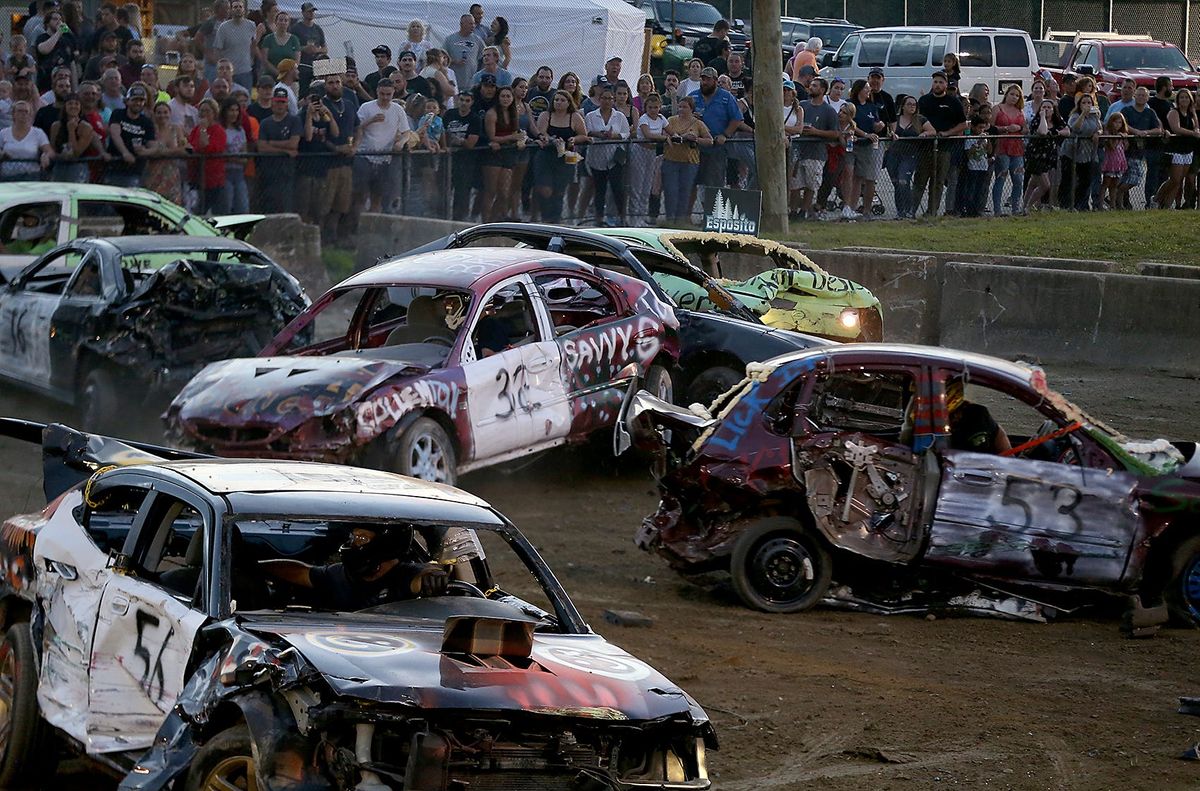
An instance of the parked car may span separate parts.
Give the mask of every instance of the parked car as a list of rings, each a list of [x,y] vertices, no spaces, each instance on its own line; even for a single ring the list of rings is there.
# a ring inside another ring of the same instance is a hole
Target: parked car
[[[801,332],[836,341],[883,341],[883,321],[880,302],[868,289],[848,279],[831,275],[798,250],[772,240],[741,234],[648,228],[597,228],[594,233],[621,239],[630,245],[636,257],[643,246],[703,267],[717,277],[720,284],[769,326]],[[677,304],[703,306],[712,304],[695,284],[667,273],[655,273],[655,278]],[[744,277],[734,280],[732,271]]]
[[[302,787],[327,789],[548,788],[707,789],[706,751],[717,747],[714,730],[700,705],[656,670],[593,632],[536,550],[512,523],[481,499],[455,489],[382,472],[326,464],[206,459],[75,431],[5,420],[2,434],[44,438],[46,508],[7,519],[0,530],[2,640],[0,644],[0,786],[50,785],[57,753],[75,752],[144,791]],[[443,586],[394,587],[360,581],[419,577],[449,579]],[[358,581],[350,600],[338,601],[336,579]]]
[[[219,237],[227,234],[243,240],[264,215],[234,215],[212,218],[198,217],[150,190],[63,182],[13,182],[0,184],[0,277],[12,277],[40,254],[77,238],[93,236],[110,237],[130,235],[162,234]]]
[[[1134,79],[1139,86],[1147,87],[1153,96],[1156,79],[1161,76],[1170,76],[1174,90],[1184,88],[1195,90],[1200,84],[1200,75],[1179,48],[1170,43],[1154,40],[1150,35],[1131,35],[1101,32],[1049,31],[1050,38],[1065,40],[1065,47],[1056,68],[1048,69],[1060,84],[1065,74],[1092,76],[1096,81],[1098,91],[1116,98],[1125,79]]]
[[[0,380],[79,408],[84,426],[110,426],[117,415],[131,406],[154,405],[158,410],[205,364],[232,356],[255,353],[310,304],[298,282],[280,266],[244,241],[214,236],[128,236],[108,239],[82,238],[51,249],[0,287]]]
[[[672,304],[679,323],[679,365],[672,370],[673,387],[680,403],[695,401],[706,404],[741,378],[745,363],[824,343],[813,336],[765,327],[754,308],[762,305],[754,300],[745,301],[692,262],[676,248],[642,241],[636,229],[610,231],[599,235],[596,231],[527,223],[500,223],[480,225],[458,231],[413,251],[409,255],[444,249],[470,249],[476,246],[508,245],[519,244],[551,252],[569,254],[597,267],[635,277],[645,284],[661,301]],[[713,234],[700,236],[706,240],[723,243],[717,250],[737,249],[741,237]],[[777,306],[785,305],[790,294],[780,294],[777,286],[774,292]],[[827,328],[816,322],[795,327],[802,330]]]
[[[651,72],[657,76],[669,69],[675,69],[686,76],[686,62],[692,57],[692,50],[697,41],[713,33],[713,25],[723,17],[722,13],[709,3],[698,0],[633,0],[634,5],[641,8],[646,16],[646,27],[651,30]],[[728,20],[733,28],[728,35],[732,51],[742,54],[749,60],[749,38],[741,30],[741,20]]]
[[[639,280],[591,266],[566,255],[522,249],[481,248],[439,252],[396,259],[357,274],[330,291],[287,327],[257,357],[228,360],[208,366],[185,386],[165,413],[171,435],[195,448],[225,456],[284,458],[363,463],[438,482],[453,483],[459,474],[586,438],[596,431],[611,428],[630,374],[636,371],[663,400],[672,400],[671,372],[678,360],[677,320],[669,304]]]
[[[825,56],[835,54],[848,35],[863,28],[844,19],[817,17],[809,19],[790,17],[781,17],[782,39],[782,52],[784,64],[791,59],[797,45],[803,46],[812,37],[819,37],[822,41],[822,48],[818,56],[818,62]]]
[[[1027,32],[1019,29],[979,27],[923,27],[909,26],[872,28],[857,31],[847,36],[835,56],[824,59],[821,74],[828,79],[839,76],[851,85],[855,79],[866,79],[871,68],[880,67],[886,71],[886,89],[893,95],[906,94],[919,96],[929,91],[931,72],[941,68],[945,52],[958,54],[961,70],[960,89],[965,92],[976,83],[988,84],[993,96],[1002,96],[1007,85],[1018,84],[1026,94],[1032,88],[1032,78],[1038,62],[1032,40]]]
[[[617,427],[618,450],[633,445],[659,452],[661,504],[637,532],[637,545],[660,554],[679,572],[726,571],[745,605],[772,612],[804,611],[831,595],[832,584],[884,609],[912,604],[913,591],[938,590],[970,596],[973,586],[1059,603],[1098,594],[1140,597],[1141,605],[1154,605],[1163,599],[1179,620],[1200,625],[1200,531],[1191,515],[1200,507],[1200,455],[1195,442],[1134,442],[1093,418],[1048,387],[1042,370],[986,356],[931,347],[863,344],[809,350],[750,367],[747,379],[712,406],[707,415],[630,394]]]

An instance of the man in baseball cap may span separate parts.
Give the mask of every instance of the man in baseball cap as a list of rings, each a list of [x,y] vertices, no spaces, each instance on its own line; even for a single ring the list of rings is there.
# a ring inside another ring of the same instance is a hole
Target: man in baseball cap
[[[595,86],[615,88],[620,79],[620,73],[622,66],[622,57],[616,54],[612,54],[605,62],[605,70],[604,74],[598,75],[592,80],[591,85]]]
[[[113,159],[106,164],[106,181],[112,186],[139,187],[145,163],[144,157],[148,144],[155,139],[155,127],[146,110],[148,91],[144,84],[135,82],[125,91],[125,107],[113,110],[110,119],[109,152]]]
[[[392,52],[389,46],[381,44],[372,49],[377,67],[376,71],[366,76],[362,81],[364,86],[371,97],[376,97],[379,81],[384,78],[389,77],[397,71],[396,67],[391,64]]]

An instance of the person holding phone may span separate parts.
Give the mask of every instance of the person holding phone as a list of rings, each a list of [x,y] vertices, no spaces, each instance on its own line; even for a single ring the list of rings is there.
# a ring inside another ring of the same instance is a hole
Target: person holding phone
[[[325,82],[317,79],[310,84],[308,93],[301,103],[300,116],[302,131],[299,142],[296,185],[297,209],[304,222],[320,226],[322,219],[324,183],[336,148],[330,142],[340,137],[340,129],[331,111],[323,104]]]
[[[711,146],[713,141],[710,131],[703,122],[694,114],[695,100],[689,96],[679,97],[676,109],[677,114],[671,117],[664,128],[667,139],[664,149],[662,168],[662,180],[666,215],[670,224],[682,227],[691,224],[691,208],[689,204],[699,167],[701,146]]]

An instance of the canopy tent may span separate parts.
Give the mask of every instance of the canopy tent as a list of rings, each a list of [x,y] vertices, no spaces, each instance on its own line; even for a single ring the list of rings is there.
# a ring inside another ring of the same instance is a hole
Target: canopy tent
[[[621,0],[582,0],[565,4],[559,0],[504,0],[483,2],[487,21],[502,15],[509,23],[512,61],[508,68],[516,76],[530,77],[539,66],[548,65],[554,70],[555,80],[566,71],[575,71],[585,86],[604,69],[604,62],[614,54],[624,58],[623,77],[632,85],[637,79],[643,48],[645,17],[643,11]],[[458,30],[460,17],[468,10],[470,0],[421,0],[405,2],[390,0],[366,2],[351,0],[317,0],[317,21],[325,31],[330,57],[354,56],[361,76],[375,70],[371,49],[380,44],[390,45],[394,58],[403,50],[409,23],[416,18],[426,24],[426,38],[440,48],[446,36]],[[281,7],[298,14],[286,0]]]

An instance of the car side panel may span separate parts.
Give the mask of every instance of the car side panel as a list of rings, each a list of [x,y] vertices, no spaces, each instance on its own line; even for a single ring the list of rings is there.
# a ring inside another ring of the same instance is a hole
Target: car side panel
[[[62,297],[27,291],[19,292],[4,294],[0,303],[0,373],[16,378],[31,386],[42,389],[48,387],[51,379],[50,352],[50,327],[52,318]]]
[[[88,705],[88,670],[94,629],[104,587],[112,572],[107,567],[108,556],[96,546],[75,519],[74,513],[83,503],[79,489],[65,495],[54,515],[39,531],[33,554],[36,567],[41,570],[36,581],[36,591],[45,619],[38,693],[38,700],[44,719],[80,742],[85,742]]]

